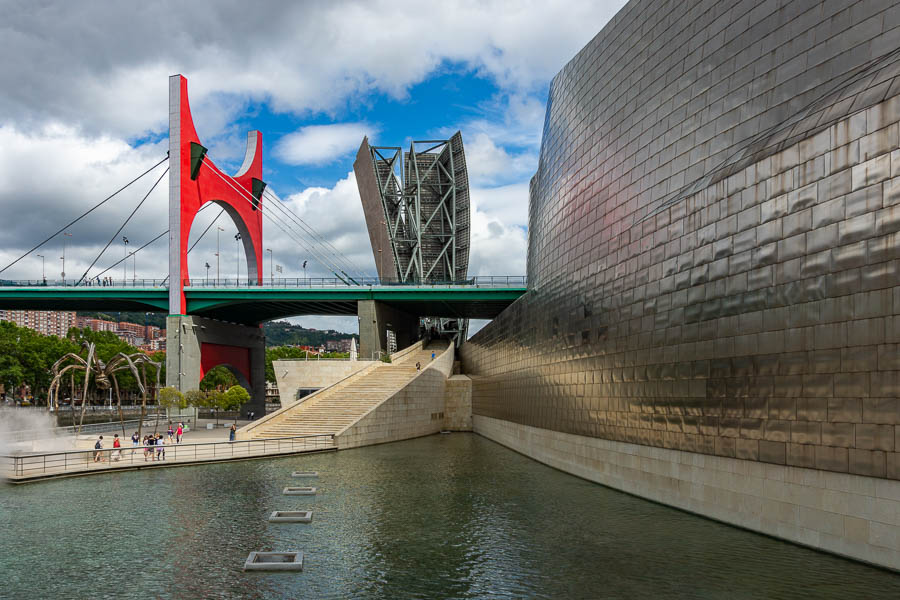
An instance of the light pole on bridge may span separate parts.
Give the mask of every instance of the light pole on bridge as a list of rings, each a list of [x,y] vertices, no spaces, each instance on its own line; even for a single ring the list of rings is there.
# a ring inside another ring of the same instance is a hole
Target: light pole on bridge
[[[237,281],[238,287],[240,284],[240,241],[242,238],[240,231],[233,236],[237,243],[236,266],[237,277]]]
[[[72,237],[72,234],[68,232],[63,232],[63,250],[61,259],[62,261],[62,269],[61,274],[64,287],[65,285],[65,262],[66,240],[67,237]]]
[[[274,281],[273,253],[272,249],[268,248],[266,250],[270,255],[270,281]]]
[[[124,244],[124,250],[123,273],[123,283],[127,281],[127,262],[128,254],[127,249],[129,242],[128,238],[123,235],[122,240]]]
[[[38,253],[37,257],[41,259],[42,263],[42,281],[46,281],[45,270],[45,256]]]
[[[220,257],[219,236],[220,232],[225,230],[221,227],[217,225],[217,232],[216,236],[217,240],[216,263],[217,274],[216,285],[218,286],[220,274],[220,266],[219,255]]]
[[[210,264],[207,262],[205,263],[206,273],[206,282],[208,286],[209,274]]]

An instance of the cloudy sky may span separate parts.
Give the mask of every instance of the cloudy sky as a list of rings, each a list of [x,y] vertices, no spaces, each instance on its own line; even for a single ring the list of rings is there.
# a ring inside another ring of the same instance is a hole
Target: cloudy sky
[[[407,2],[403,0],[351,2],[205,2],[121,2],[0,0],[0,75],[5,84],[0,92],[0,269],[166,155],[168,130],[168,75],[186,75],[197,130],[215,164],[232,173],[241,163],[248,129],[263,132],[265,179],[286,205],[366,273],[375,271],[352,167],[354,156],[364,134],[375,144],[407,146],[412,139],[444,138],[461,129],[466,150],[472,201],[472,247],[469,274],[525,274],[528,180],[536,169],[549,80],[604,26],[625,0]],[[44,258],[47,279],[60,277],[64,239],[67,277],[80,277],[164,170],[165,164],[85,219],[0,274],[2,279],[39,279]],[[94,277],[124,256],[123,234],[133,251],[167,229],[166,177],[90,271]],[[239,263],[233,223],[223,214],[188,257],[192,276],[215,275],[218,225],[221,276],[235,276]],[[329,276],[329,271],[269,220],[264,225],[265,244],[288,277],[300,276],[306,259],[308,276]],[[127,261],[127,278],[163,278],[168,264],[165,236]],[[303,325],[356,331],[356,319],[297,318]],[[220,212],[214,207],[197,217],[191,236],[195,241]],[[123,277],[123,264],[105,274]]]

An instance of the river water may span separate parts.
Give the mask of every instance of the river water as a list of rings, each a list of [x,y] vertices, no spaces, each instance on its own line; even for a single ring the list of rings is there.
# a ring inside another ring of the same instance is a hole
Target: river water
[[[7,598],[618,598],[900,598],[900,575],[760,536],[623,494],[556,471],[476,435],[457,433],[335,453],[103,475],[0,488],[0,597]],[[251,550],[304,550],[305,567],[302,573],[244,573],[241,566]],[[269,524],[267,516],[275,510],[314,510],[312,524]],[[305,484],[319,487],[314,498],[281,495],[284,486]],[[291,479],[292,470],[319,470],[318,480]]]

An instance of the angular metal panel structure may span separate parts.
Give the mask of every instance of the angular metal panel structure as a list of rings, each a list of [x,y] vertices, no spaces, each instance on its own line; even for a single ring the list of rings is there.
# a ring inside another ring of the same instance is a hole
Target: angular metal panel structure
[[[467,274],[469,250],[469,187],[461,133],[457,132],[448,140],[413,141],[406,153],[399,147],[371,147],[364,138],[354,166],[378,273],[382,279],[404,282],[443,282],[464,280]]]
[[[461,132],[457,132],[448,140],[413,141],[406,153],[399,147],[370,147],[366,137],[361,144],[354,167],[378,274],[382,280],[405,282],[452,282],[465,280],[467,276],[470,235],[469,187]],[[439,333],[454,340],[457,346],[466,339],[467,319],[436,319],[425,322],[429,330],[433,324]]]

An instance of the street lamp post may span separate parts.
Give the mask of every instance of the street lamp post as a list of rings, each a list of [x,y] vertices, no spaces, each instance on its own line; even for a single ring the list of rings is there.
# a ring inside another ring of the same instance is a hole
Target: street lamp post
[[[302,264],[303,274],[304,281],[306,278],[306,272],[307,262],[305,259]]]
[[[272,249],[268,248],[266,250],[270,255],[270,281],[273,282],[274,280],[273,259],[273,253]]]
[[[41,258],[42,264],[42,281],[46,282],[45,269],[45,256],[43,255],[38,254],[37,257]]]
[[[72,237],[72,234],[64,231],[63,236],[63,250],[61,259],[62,261],[62,269],[61,274],[64,287],[66,285],[65,278],[66,277],[65,270],[65,263],[66,241],[66,237]]]
[[[235,234],[234,238],[236,241],[236,246],[237,250],[236,257],[236,265],[237,281],[238,287],[240,284],[240,241],[242,237],[240,232]]]
[[[128,254],[127,249],[129,242],[128,238],[123,235],[122,240],[124,244],[124,250],[123,273],[123,283],[127,281],[127,262]]]
[[[217,235],[216,233],[217,241],[216,262],[217,276],[216,283],[218,287],[220,273],[220,263],[219,258],[220,254],[219,249],[219,233],[225,230],[221,227],[217,226]]]
[[[210,265],[207,261],[205,264],[206,272],[206,280],[208,286],[209,273]]]

